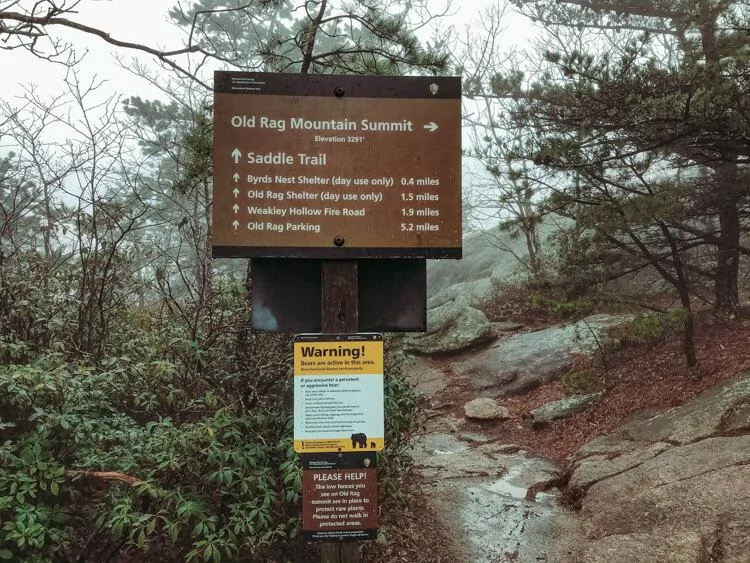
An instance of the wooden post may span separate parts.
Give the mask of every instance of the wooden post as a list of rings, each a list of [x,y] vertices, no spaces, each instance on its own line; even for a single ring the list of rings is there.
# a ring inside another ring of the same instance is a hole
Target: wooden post
[[[327,260],[322,262],[322,330],[323,334],[352,333],[357,332],[358,322],[357,264],[355,260]]]
[[[352,333],[357,332],[358,324],[358,295],[357,262],[353,260],[332,260],[322,262],[322,330],[323,334]],[[321,563],[356,563],[359,558],[359,542],[323,542],[321,546]]]

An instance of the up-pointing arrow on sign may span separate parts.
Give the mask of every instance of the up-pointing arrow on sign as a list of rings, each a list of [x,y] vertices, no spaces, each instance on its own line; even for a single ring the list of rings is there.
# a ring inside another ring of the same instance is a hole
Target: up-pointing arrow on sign
[[[233,179],[236,184],[239,181],[240,177],[240,175],[239,174],[235,172],[233,176]],[[236,160],[235,162],[237,162]]]
[[[423,126],[423,128],[429,130],[430,132],[434,132],[438,129],[438,125],[434,122],[431,121]]]
[[[232,208],[234,213],[236,214],[238,213],[240,208],[238,204],[235,203]]]
[[[234,198],[237,198],[239,194],[240,193],[238,188],[236,186],[232,191]]]
[[[235,219],[232,223],[232,225],[235,231],[238,230],[240,224],[238,220]]]
[[[236,148],[232,151],[231,155],[234,159],[234,163],[237,164],[242,154],[240,150]]]

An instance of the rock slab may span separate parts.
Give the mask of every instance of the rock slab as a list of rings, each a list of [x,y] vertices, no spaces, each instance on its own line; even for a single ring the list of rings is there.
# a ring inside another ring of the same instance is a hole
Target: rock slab
[[[453,367],[456,374],[466,378],[474,388],[494,397],[521,393],[534,388],[563,374],[570,369],[575,354],[594,355],[614,347],[618,344],[607,336],[607,329],[628,321],[632,317],[625,315],[612,315],[601,314],[588,317],[570,325],[511,335],[454,363]]]
[[[408,351],[423,354],[441,354],[457,352],[493,340],[496,336],[489,321],[483,312],[460,301],[450,301],[434,309],[429,309],[427,316],[427,331],[423,333],[411,333],[404,339],[404,348]]]
[[[559,400],[548,403],[530,411],[533,426],[542,426],[552,421],[569,417],[588,408],[600,400],[604,392],[597,392],[586,394],[569,396]]]
[[[580,559],[586,561],[711,561],[720,555],[722,561],[746,561],[750,548],[750,444],[750,372],[745,372],[705,392],[684,405],[624,424],[610,434],[591,441],[578,451],[568,489],[580,497],[580,517],[586,540],[581,541]]]

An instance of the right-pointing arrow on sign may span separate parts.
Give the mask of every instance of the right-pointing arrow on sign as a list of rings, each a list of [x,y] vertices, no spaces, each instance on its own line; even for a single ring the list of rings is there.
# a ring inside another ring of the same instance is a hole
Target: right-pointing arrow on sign
[[[240,150],[236,148],[232,151],[231,155],[234,160],[234,163],[237,164],[242,154]]]
[[[434,122],[431,121],[423,126],[423,127],[431,132],[433,132],[437,130],[438,129],[438,125]]]

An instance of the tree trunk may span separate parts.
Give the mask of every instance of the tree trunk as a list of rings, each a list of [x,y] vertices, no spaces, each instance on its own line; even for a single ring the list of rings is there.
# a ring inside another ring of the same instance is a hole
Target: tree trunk
[[[728,319],[735,318],[739,305],[739,290],[738,286],[739,264],[739,252],[741,228],[738,208],[737,165],[733,163],[717,170],[717,191],[722,195],[718,205],[718,212],[720,228],[720,242],[717,249],[717,259],[715,289],[715,301],[714,306],[717,313],[724,318]]]
[[[683,350],[686,360],[687,366],[692,367],[696,366],[698,362],[695,349],[694,336],[694,323],[687,277],[683,274],[683,266],[681,261],[677,261],[676,267],[678,268],[677,275],[677,287],[680,300],[685,316],[683,328]]]
[[[696,366],[698,362],[695,349],[694,334],[694,320],[691,305],[688,279],[684,272],[687,269],[683,267],[681,259],[678,254],[678,259],[676,263],[677,271],[677,287],[680,300],[685,316],[683,327],[683,351],[688,368]]]
[[[698,363],[695,349],[694,328],[694,320],[692,311],[689,304],[687,308],[683,307],[686,315],[685,318],[683,330],[683,350],[688,367],[694,367]]]
[[[526,240],[527,251],[529,256],[529,266],[535,282],[539,284],[543,284],[547,282],[547,278],[545,269],[541,259],[541,245],[538,234],[535,227],[532,227],[528,230],[524,227],[524,233]]]
[[[683,326],[683,350],[688,367],[695,367],[698,362],[695,349],[694,338],[694,323],[690,297],[690,282],[688,272],[688,264],[684,261],[687,257],[680,252],[680,245],[666,224],[660,222],[660,228],[670,247],[674,266],[674,276],[669,275],[657,262],[653,263],[666,279],[676,287],[682,308],[685,314],[685,318]]]

